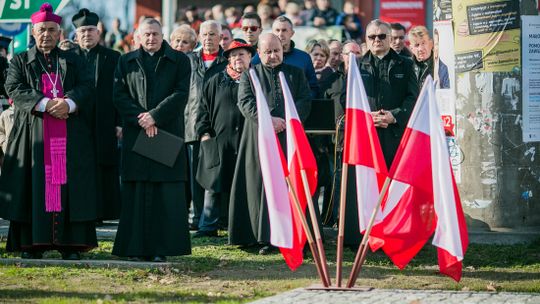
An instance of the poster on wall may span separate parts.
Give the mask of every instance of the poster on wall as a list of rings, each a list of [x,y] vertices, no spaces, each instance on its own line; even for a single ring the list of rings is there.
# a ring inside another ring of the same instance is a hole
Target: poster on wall
[[[438,82],[436,89],[437,102],[440,110],[449,148],[450,156],[456,182],[460,184],[461,178],[461,172],[462,154],[456,139],[456,115],[455,84],[455,75],[454,62],[455,58],[454,49],[454,37],[453,33],[452,22],[448,21],[435,21],[433,25],[433,40],[434,46],[433,50],[434,62],[434,77]]]
[[[438,21],[451,20],[452,18],[452,0],[433,0],[433,15],[434,21]]]
[[[460,73],[475,70],[486,72],[509,72],[520,66],[520,34],[519,1],[509,0],[462,0],[452,1],[453,15],[455,23],[455,60],[456,72]]]
[[[398,22],[405,26],[408,30],[411,26],[418,25],[425,25],[425,18],[426,14],[425,9],[425,0],[380,0],[380,19],[391,23]]]
[[[540,16],[522,16],[522,34],[523,44],[522,57],[523,63],[522,76],[523,124],[523,141],[526,142],[540,141]]]

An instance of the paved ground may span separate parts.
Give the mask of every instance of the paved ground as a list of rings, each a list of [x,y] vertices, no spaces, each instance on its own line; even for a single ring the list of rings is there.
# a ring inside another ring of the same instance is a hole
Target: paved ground
[[[332,292],[301,289],[296,289],[291,291],[253,302],[253,304],[286,304],[290,303],[299,304],[317,303],[336,304],[349,304],[353,303],[358,304],[368,303],[373,304],[385,304],[389,303],[396,304],[429,304],[434,303],[463,304],[497,304],[501,303],[516,304],[540,304],[540,294],[511,293],[465,292],[437,291],[407,290],[381,290],[375,289],[368,291],[332,291]]]

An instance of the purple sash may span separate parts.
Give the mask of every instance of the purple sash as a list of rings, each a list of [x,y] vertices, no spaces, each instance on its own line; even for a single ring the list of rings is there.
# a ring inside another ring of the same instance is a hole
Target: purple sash
[[[45,176],[45,208],[46,212],[61,212],[61,185],[67,184],[66,155],[67,131],[66,120],[56,119],[45,111],[43,114],[43,130],[44,152]],[[42,74],[42,91],[45,96],[49,98],[54,98],[52,91],[54,89],[54,85],[46,74]],[[63,90],[61,82],[57,81],[56,87],[58,97],[63,97]],[[55,72],[49,74],[51,79],[59,79],[60,75],[56,78]]]

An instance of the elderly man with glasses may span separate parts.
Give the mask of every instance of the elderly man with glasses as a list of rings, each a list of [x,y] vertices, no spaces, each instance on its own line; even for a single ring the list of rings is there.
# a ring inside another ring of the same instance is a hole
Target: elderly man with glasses
[[[399,55],[390,47],[390,36],[391,28],[388,23],[378,20],[373,20],[368,25],[366,31],[366,40],[369,50],[359,61],[359,67],[362,79],[365,87],[382,150],[388,169],[390,167],[418,95],[418,86],[412,60]],[[355,179],[349,179],[347,187],[347,202],[345,236],[344,244],[354,248],[359,245],[360,235],[357,212]],[[354,176],[353,167],[349,172],[350,176]]]

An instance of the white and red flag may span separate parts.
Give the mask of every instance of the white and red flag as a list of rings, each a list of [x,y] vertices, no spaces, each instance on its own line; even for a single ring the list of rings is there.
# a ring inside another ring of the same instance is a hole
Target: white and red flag
[[[436,102],[433,80],[428,77],[420,94],[405,131],[390,171],[391,182],[383,209],[384,219],[372,230],[372,236],[379,239],[379,244],[396,266],[402,270],[420,250],[431,236],[435,233],[433,244],[438,247],[438,256],[440,272],[459,282],[462,271],[462,263],[468,244],[468,238],[465,220],[456,184],[452,172],[444,130]]]
[[[258,127],[258,145],[260,164],[268,210],[270,226],[270,243],[278,248],[290,250],[294,248],[293,218],[293,214],[289,198],[288,190],[285,179],[286,173],[282,158],[280,153],[282,153],[273,126],[270,112],[258,78],[253,69],[250,69],[249,72],[255,91],[257,105]],[[296,269],[298,262],[289,255],[283,255],[288,266],[292,269]]]
[[[349,66],[348,75],[344,140],[343,163],[355,165],[358,212],[359,219],[360,231],[364,232],[367,227],[373,212],[377,204],[382,187],[387,176],[387,168],[371,113],[367,95],[356,63],[355,56],[349,56]],[[382,212],[378,212],[375,222],[376,223],[382,220]]]
[[[305,212],[308,200],[300,172],[304,170],[306,174],[311,196],[315,193],[317,185],[317,166],[315,158],[296,109],[292,95],[283,72],[279,72],[279,76],[284,97],[286,120],[287,160],[290,182],[294,188],[305,217]],[[283,255],[290,255],[291,261],[296,261],[296,267],[300,266],[303,260],[303,251],[306,241],[306,235],[299,214],[293,211],[293,222],[294,244],[292,249],[280,249]]]

